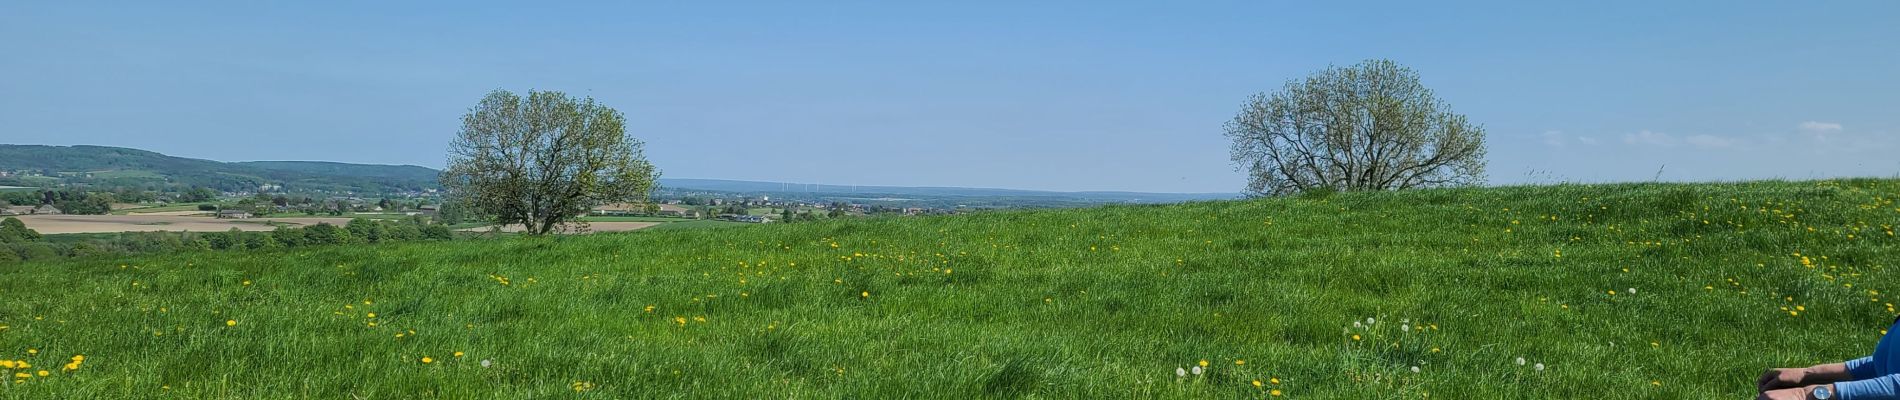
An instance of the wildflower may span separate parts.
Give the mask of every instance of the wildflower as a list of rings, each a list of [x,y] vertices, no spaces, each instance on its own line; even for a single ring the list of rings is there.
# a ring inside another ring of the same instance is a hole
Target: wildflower
[[[1363,338],[1359,335],[1357,334],[1355,334],[1351,336],[1354,341],[1359,341]]]
[[[869,294],[868,291],[865,291],[861,292],[861,298],[868,298]]]
[[[1367,317],[1369,318],[1366,318],[1366,325],[1371,325],[1375,324],[1375,319],[1371,317]]]
[[[1184,368],[1178,367],[1177,368],[1175,372],[1176,372],[1177,377],[1184,377],[1186,376],[1187,372]]]
[[[376,318],[377,316],[377,314],[372,312],[368,313],[366,315],[367,318]]]
[[[1280,396],[1282,395],[1282,391],[1278,389],[1274,389],[1269,392],[1270,397],[1271,396]]]
[[[1257,388],[1263,387],[1263,383],[1261,381],[1257,380],[1252,380],[1251,382],[1252,386],[1256,387]]]
[[[1515,359],[1515,363],[1520,366],[1525,365],[1526,361],[1523,357],[1519,357]]]
[[[1633,288],[1628,288],[1628,293],[1633,295],[1637,293],[1637,289]]]
[[[234,326],[238,323],[234,320],[227,320],[226,322],[226,326]]]
[[[36,375],[41,377],[45,377],[50,375],[50,372],[46,370],[40,370],[36,372]]]
[[[33,348],[29,348],[28,350],[28,354],[32,355],[36,355],[39,351],[38,350]]]
[[[453,353],[453,356],[457,358],[463,357],[466,353],[459,351]]]
[[[491,360],[485,359],[479,362],[482,367],[487,368],[491,366],[492,365]]]
[[[1269,383],[1277,385],[1281,383],[1280,380],[1276,377],[1272,377],[1274,378],[1270,378]]]
[[[1198,366],[1196,366],[1191,369],[1191,372],[1195,375],[1201,375],[1204,371],[1202,367]]]
[[[434,360],[433,358],[426,356],[420,357],[420,361],[425,364],[429,364],[433,362]]]
[[[1237,359],[1234,361],[1235,365],[1245,365],[1245,363],[1246,363],[1244,359]]]
[[[1401,331],[1404,332],[1409,332],[1410,330],[1410,325],[1408,324],[1402,324],[1401,327]]]
[[[1420,367],[1416,366],[1412,366],[1410,369],[1411,372],[1417,374],[1415,373],[1420,373],[1421,371]]]
[[[1541,363],[1536,363],[1534,366],[1534,370],[1542,372],[1545,368],[1545,365]]]
[[[1209,361],[1204,359],[1200,360],[1199,360],[1197,364],[1202,367],[1206,367],[1209,366]]]

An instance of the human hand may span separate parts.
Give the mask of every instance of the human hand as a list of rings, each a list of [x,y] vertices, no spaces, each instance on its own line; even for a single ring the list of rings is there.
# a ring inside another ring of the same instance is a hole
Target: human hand
[[[1757,386],[1758,392],[1766,392],[1777,389],[1796,388],[1802,386],[1802,381],[1806,378],[1807,370],[1803,368],[1776,368],[1765,371],[1757,381]]]
[[[1765,391],[1759,394],[1756,400],[1806,400],[1810,399],[1809,390],[1803,387],[1797,387],[1795,388],[1790,388]]]

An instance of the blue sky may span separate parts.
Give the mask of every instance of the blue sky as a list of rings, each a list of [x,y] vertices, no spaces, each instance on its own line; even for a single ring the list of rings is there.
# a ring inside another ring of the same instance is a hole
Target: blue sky
[[[630,128],[668,177],[741,179],[839,184],[1235,193],[1246,181],[1231,165],[1221,128],[1247,96],[1329,66],[1386,57],[1419,70],[1427,87],[1489,131],[1491,182],[1520,183],[1892,176],[1900,172],[1900,50],[1900,2],[1508,2],[1302,3],[1260,2],[946,2],[933,5],[862,2],[658,3],[292,2],[9,2],[0,6],[0,143],[115,145],[216,160],[325,160],[439,167],[460,115],[490,89],[551,89],[592,96],[627,113]]]

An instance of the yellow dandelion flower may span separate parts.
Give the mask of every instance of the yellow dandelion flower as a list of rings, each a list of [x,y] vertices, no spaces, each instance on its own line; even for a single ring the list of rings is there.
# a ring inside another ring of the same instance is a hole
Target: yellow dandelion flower
[[[868,298],[869,294],[868,291],[865,291],[861,292],[861,298]]]
[[[1206,367],[1209,366],[1209,361],[1208,361],[1204,359],[1198,361],[1198,365],[1202,367]]]
[[[1246,363],[1244,359],[1237,359],[1234,361],[1235,365],[1245,365],[1245,363]]]
[[[1261,381],[1257,380],[1252,380],[1254,381],[1251,381],[1252,386],[1256,387],[1257,388],[1263,387],[1263,383]]]
[[[421,357],[420,361],[425,364],[433,363],[434,359],[433,358],[426,356],[422,357]]]
[[[238,322],[234,320],[227,320],[226,323],[227,326],[235,326]]]
[[[1272,377],[1274,378],[1270,378],[1269,383],[1277,385],[1281,383],[1281,381],[1276,377]]]
[[[463,357],[466,353],[459,351],[453,353],[453,356],[458,358]]]
[[[377,314],[372,312],[371,313],[367,313],[366,316],[368,318],[376,318],[377,316]]]
[[[1359,341],[1363,338],[1360,335],[1356,334],[1355,333],[1352,337],[1353,340],[1355,341]]]
[[[29,348],[27,352],[31,355],[35,355],[39,352],[38,350],[33,348]]]
[[[1278,389],[1274,389],[1268,393],[1272,396],[1282,396],[1282,391]]]
[[[50,375],[50,372],[46,370],[40,370],[36,372],[36,375],[41,377],[45,377]]]

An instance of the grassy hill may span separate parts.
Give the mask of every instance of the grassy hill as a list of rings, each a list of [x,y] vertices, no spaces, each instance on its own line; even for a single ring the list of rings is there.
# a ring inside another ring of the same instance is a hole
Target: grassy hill
[[[226,190],[254,190],[262,184],[279,184],[293,190],[317,190],[371,192],[418,190],[438,187],[435,169],[413,166],[350,164],[325,162],[269,161],[231,163],[171,156],[143,150],[101,146],[0,145],[0,170],[13,171],[21,170],[50,171],[47,177],[12,178],[23,186],[62,183],[99,187],[161,188],[202,186]]]
[[[1900,180],[1520,187],[1426,191],[842,221],[532,239],[357,246],[249,253],[203,253],[29,264],[0,268],[0,357],[27,361],[50,374],[0,382],[0,395],[21,398],[177,397],[468,398],[587,397],[842,398],[1258,398],[1278,394],[1299,398],[1748,398],[1754,377],[1764,368],[1840,361],[1868,354],[1895,314],[1890,296],[1900,293],[1900,241],[1892,232],[1900,214]],[[85,358],[75,371],[59,368],[77,354]],[[1204,373],[1175,376],[1204,362]]]

